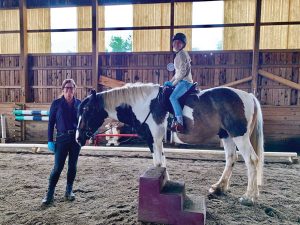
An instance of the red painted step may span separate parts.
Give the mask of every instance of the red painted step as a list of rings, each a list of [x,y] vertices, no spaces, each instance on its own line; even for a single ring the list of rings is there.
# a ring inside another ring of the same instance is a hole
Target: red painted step
[[[139,193],[138,220],[145,222],[153,222],[166,224],[183,225],[204,225],[206,212],[205,201],[204,197],[187,196],[185,193],[185,186],[184,182],[177,182],[166,180],[166,168],[162,167],[152,167],[145,172],[140,178]]]

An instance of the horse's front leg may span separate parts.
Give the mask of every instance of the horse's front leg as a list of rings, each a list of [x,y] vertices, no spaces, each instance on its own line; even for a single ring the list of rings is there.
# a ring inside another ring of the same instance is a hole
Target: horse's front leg
[[[166,158],[164,154],[163,147],[163,145],[162,140],[154,140],[153,149],[154,152],[152,153],[154,166],[159,167],[166,167]]]
[[[154,142],[154,151],[153,156],[154,166],[159,167],[165,167],[166,169],[166,157],[163,150],[163,145],[162,138],[159,142],[158,140]],[[164,177],[168,180],[170,179],[169,174],[167,169],[166,172],[166,177]]]

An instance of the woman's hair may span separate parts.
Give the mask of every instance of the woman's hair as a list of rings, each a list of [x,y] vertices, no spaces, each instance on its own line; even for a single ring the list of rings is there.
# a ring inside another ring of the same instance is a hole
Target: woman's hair
[[[65,79],[62,84],[61,89],[63,90],[66,85],[67,84],[69,83],[74,84],[72,85],[76,88],[77,87],[75,81],[72,79]]]

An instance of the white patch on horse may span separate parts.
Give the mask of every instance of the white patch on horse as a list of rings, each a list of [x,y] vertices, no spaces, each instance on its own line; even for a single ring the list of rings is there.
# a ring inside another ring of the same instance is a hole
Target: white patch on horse
[[[194,124],[194,122],[193,113],[194,109],[190,107],[185,105],[183,109],[183,114],[184,116],[189,118],[189,119],[193,121]]]
[[[237,94],[241,99],[243,103],[244,107],[244,109],[248,109],[249,110],[244,110],[246,119],[248,123],[247,126],[248,129],[246,130],[249,130],[249,126],[250,127],[254,112],[254,102],[252,98],[249,98],[249,93],[243,92],[239,90],[230,88],[228,88]]]
[[[78,139],[79,135],[79,130],[78,132],[79,128],[79,125],[81,121],[81,116],[79,116],[77,129],[76,132],[75,139],[77,143],[79,143]]]
[[[172,132],[171,136],[172,134],[172,139],[174,143],[184,144],[188,144],[186,143],[182,141],[181,141],[176,132]]]
[[[211,89],[205,89],[207,90],[202,90],[196,95],[199,97],[208,91],[211,91]]]

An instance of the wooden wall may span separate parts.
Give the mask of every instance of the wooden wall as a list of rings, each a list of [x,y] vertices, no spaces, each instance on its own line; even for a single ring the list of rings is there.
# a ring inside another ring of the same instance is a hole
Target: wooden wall
[[[0,102],[19,102],[20,100],[21,91],[20,80],[20,68],[19,55],[0,55]]]
[[[88,95],[92,85],[91,54],[35,54],[29,55],[29,82],[31,103],[25,103],[25,108],[32,109],[44,109],[49,108],[49,104],[61,93],[60,86],[64,78],[73,78],[78,86],[77,97],[82,99]],[[263,107],[264,120],[265,124],[264,131],[267,143],[295,138],[300,138],[300,93],[296,90],[260,76],[258,82],[258,97]],[[161,84],[172,77],[173,73],[166,71],[166,65],[173,60],[173,54],[169,52],[152,52],[147,53],[99,53],[99,77],[105,77],[118,84],[132,82],[152,82]],[[200,88],[205,89],[222,85],[251,76],[252,51],[214,51],[212,52],[190,52],[192,60],[192,70],[194,81],[198,82]],[[20,101],[19,55],[0,55],[0,106],[0,112],[8,116],[10,125],[14,123],[11,113],[15,103]],[[293,82],[300,83],[300,51],[281,50],[283,51],[261,51],[259,59],[260,68]],[[40,140],[46,141],[47,122],[25,122],[27,141]],[[251,88],[251,80],[234,87],[250,92]],[[100,90],[107,90],[110,83],[100,82]],[[8,136],[13,137],[14,133],[10,131]]]
[[[48,139],[48,122],[46,121],[24,121],[25,133],[25,140],[28,141],[36,143],[42,142],[46,142]],[[24,105],[27,110],[33,110],[37,109],[42,110],[49,110],[50,106],[50,104],[40,104],[32,103],[28,103]]]
[[[81,99],[87,96],[92,88],[92,63],[90,54],[46,54],[42,55],[29,55],[29,73],[30,97],[32,102],[39,103],[50,103],[61,94],[61,85],[64,79],[69,78],[74,79],[78,87],[76,92],[76,96]]]
[[[300,83],[300,51],[290,52],[281,52],[279,51],[271,53],[269,52],[264,52],[260,54],[260,58],[261,68],[266,71],[270,72],[288,80],[292,81],[296,83]],[[299,91],[290,88],[284,85],[266,78],[259,76],[258,82],[259,94],[259,98],[260,102],[264,105],[285,106],[296,105],[300,106],[300,95]]]

